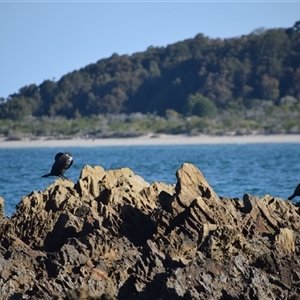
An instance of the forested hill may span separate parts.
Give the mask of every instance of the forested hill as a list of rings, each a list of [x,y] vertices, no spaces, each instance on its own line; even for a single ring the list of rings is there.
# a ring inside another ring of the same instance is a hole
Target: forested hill
[[[234,103],[241,105],[248,106],[254,101],[271,100],[276,106],[283,97],[287,96],[294,101],[300,102],[300,20],[290,28],[284,28],[264,30],[257,30],[248,35],[227,39],[212,39],[201,34],[189,39],[164,47],[149,47],[146,51],[137,53],[130,56],[114,54],[109,58],[102,59],[79,70],[74,71],[64,76],[58,81],[45,80],[41,85],[32,84],[24,87],[7,99],[0,99],[0,117],[15,120],[29,115],[38,116],[49,116],[60,115],[70,118],[108,113],[156,112],[162,116],[167,109],[172,109],[180,113],[197,112],[197,106],[203,99],[218,109],[225,109]]]

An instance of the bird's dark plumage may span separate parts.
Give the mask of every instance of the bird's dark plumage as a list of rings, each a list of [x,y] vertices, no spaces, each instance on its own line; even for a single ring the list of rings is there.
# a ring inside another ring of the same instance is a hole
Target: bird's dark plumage
[[[286,199],[291,200],[298,196],[300,196],[300,183],[299,183],[294,192],[291,196]]]
[[[50,173],[48,174],[43,175],[42,177],[57,176],[61,177],[63,179],[67,179],[64,175],[65,171],[69,168],[70,168],[73,163],[73,159],[70,153],[68,152],[63,152],[65,153],[60,152],[58,153],[57,153],[55,157],[55,161],[53,165]]]

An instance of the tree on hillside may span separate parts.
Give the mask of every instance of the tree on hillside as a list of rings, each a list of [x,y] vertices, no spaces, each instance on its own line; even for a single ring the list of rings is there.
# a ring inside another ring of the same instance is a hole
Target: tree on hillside
[[[212,100],[206,97],[199,93],[194,94],[196,95],[190,95],[188,98],[187,104],[185,108],[185,113],[188,115],[196,115],[200,117],[212,117],[216,116],[217,112],[217,108]]]

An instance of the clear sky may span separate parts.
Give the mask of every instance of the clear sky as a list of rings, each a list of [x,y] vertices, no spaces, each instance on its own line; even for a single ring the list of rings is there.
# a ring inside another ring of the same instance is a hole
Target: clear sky
[[[249,33],[258,28],[285,28],[292,27],[296,21],[300,20],[300,1],[288,2],[260,1],[252,2],[230,1],[211,1],[207,2],[193,1],[132,1],[50,2],[36,1],[26,2],[0,1],[0,96],[5,98],[18,91],[21,87],[34,83],[38,85],[47,79],[59,80],[63,75],[110,56],[114,53],[121,55],[144,51],[150,46],[163,46],[194,37],[199,33],[212,38],[224,38],[237,37]]]

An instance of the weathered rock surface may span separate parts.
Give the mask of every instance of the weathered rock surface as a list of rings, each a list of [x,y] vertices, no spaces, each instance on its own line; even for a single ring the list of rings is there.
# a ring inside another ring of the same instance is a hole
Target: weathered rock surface
[[[178,180],[176,186],[157,182],[150,184],[127,168],[106,171],[101,167],[84,166],[77,184],[59,179],[42,192],[33,192],[22,199],[11,219],[3,215],[3,200],[0,196],[0,299],[206,299],[300,299],[300,209],[290,202],[269,196],[258,198],[247,194],[241,199],[220,198],[214,191],[198,169],[190,164],[183,164],[176,174]]]

